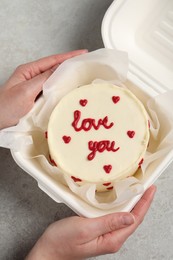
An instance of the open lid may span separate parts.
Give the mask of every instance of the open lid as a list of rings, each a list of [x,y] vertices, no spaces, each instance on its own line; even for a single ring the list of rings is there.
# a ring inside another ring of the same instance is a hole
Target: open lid
[[[133,82],[137,82],[145,87],[150,86],[159,93],[162,93],[173,88],[173,0],[115,0],[109,8],[104,17],[102,25],[102,36],[104,44],[106,48],[114,48],[128,52],[129,58],[129,69],[128,78]]]

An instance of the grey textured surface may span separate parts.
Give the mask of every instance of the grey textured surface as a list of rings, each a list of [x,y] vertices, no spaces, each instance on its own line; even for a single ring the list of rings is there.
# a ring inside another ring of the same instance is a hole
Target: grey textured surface
[[[112,0],[107,0],[31,0],[0,0],[0,79],[0,85],[5,81],[17,65],[48,55],[67,51],[80,48],[87,48],[91,50],[103,47],[100,30],[102,18]],[[5,149],[0,149],[0,259],[4,260],[13,259],[19,260],[23,259],[34,243],[50,222],[76,214],[63,204],[57,204],[39,189],[35,180],[18,167],[13,160],[9,151]],[[173,250],[172,246],[173,236],[173,165],[172,163],[156,182],[158,189],[155,199],[143,223],[139,228],[128,240],[117,254],[97,257],[91,259],[96,259],[147,260],[173,260]]]

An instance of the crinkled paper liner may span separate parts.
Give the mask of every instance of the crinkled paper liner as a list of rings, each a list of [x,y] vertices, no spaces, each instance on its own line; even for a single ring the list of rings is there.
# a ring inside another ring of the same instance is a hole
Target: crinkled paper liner
[[[9,149],[20,152],[21,155],[28,160],[37,160],[41,166],[42,171],[50,175],[55,181],[67,186],[74,193],[89,204],[97,208],[104,209],[111,209],[129,200],[142,193],[144,189],[142,182],[143,177],[147,171],[148,166],[157,159],[161,159],[173,149],[173,110],[171,109],[173,97],[173,90],[150,98],[147,102],[141,99],[148,112],[151,126],[150,131],[151,136],[148,149],[142,166],[136,175],[113,183],[114,189],[111,191],[99,193],[95,192],[96,184],[86,184],[82,186],[78,186],[69,176],[64,176],[58,167],[52,166],[49,161],[49,154],[47,142],[45,135],[47,128],[49,118],[52,111],[61,98],[70,91],[75,88],[84,85],[89,84],[94,81],[97,82],[108,81],[122,87],[126,87],[125,85],[128,68],[128,57],[126,53],[115,50],[101,49],[96,51],[73,58],[63,63],[58,68],[46,82],[43,88],[43,96],[36,103],[33,109],[26,116],[22,118],[17,126],[12,127],[5,129],[0,132],[0,145]]]

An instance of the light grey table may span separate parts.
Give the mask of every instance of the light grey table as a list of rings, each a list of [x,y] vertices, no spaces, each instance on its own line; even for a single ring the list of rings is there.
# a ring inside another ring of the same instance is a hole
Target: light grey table
[[[101,36],[101,24],[103,16],[112,0],[33,0],[0,0],[0,85],[4,82],[12,72],[17,65],[48,55],[67,51],[80,48],[87,48],[91,51],[103,47]],[[19,260],[23,259],[34,243],[50,222],[76,214],[63,204],[57,204],[39,189],[35,180],[34,180],[19,168],[12,159],[9,151],[5,149],[0,149],[0,259],[4,260],[13,259]],[[97,257],[92,259],[110,259],[133,260],[172,260],[173,258],[173,192],[173,163],[156,182],[158,189],[155,199],[146,218],[140,227],[128,240],[117,254]]]

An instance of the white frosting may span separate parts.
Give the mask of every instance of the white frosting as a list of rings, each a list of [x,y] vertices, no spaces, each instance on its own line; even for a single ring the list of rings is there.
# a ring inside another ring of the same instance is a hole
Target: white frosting
[[[74,177],[80,179],[76,182],[80,185],[84,183],[97,183],[97,190],[105,190],[112,187],[110,185],[101,185],[133,175],[138,168],[145,154],[149,139],[148,117],[144,107],[140,101],[128,90],[111,84],[103,83],[101,84],[93,84],[80,87],[72,91],[62,98],[53,111],[48,126],[48,144],[51,157],[62,171],[74,179]],[[74,125],[74,124],[76,124],[76,131]],[[90,124],[91,129],[88,130]],[[98,127],[98,120],[100,124]]]

